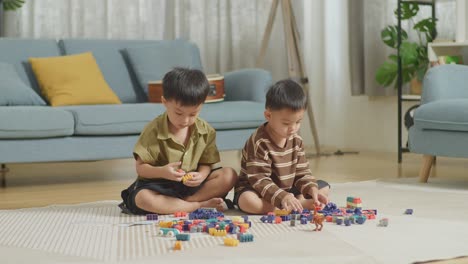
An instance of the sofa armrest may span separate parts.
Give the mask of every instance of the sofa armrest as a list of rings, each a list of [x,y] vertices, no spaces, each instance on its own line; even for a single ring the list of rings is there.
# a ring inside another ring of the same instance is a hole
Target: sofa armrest
[[[244,69],[241,70],[230,72],[224,74],[225,88],[225,100],[230,101],[253,101],[264,102],[266,92],[272,83],[272,77],[270,72],[260,69]]]
[[[442,65],[431,68],[426,74],[423,83],[422,104],[428,103],[434,101],[448,99],[457,99],[468,98],[468,66],[462,65]]]

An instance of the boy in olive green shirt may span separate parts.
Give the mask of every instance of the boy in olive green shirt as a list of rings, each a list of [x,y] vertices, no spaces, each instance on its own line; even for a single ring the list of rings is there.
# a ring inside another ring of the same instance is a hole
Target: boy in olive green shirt
[[[208,123],[198,117],[209,90],[209,84],[203,72],[184,68],[176,68],[164,75],[162,102],[167,111],[156,118],[144,128],[134,149],[138,178],[130,187],[122,191],[123,203],[119,204],[124,213],[143,214],[152,213],[169,214],[180,211],[191,212],[202,207],[213,207],[219,210],[223,210],[225,205],[222,199],[236,183],[237,173],[232,168],[222,168],[212,170],[211,166],[221,160],[215,142],[216,136],[215,131]],[[192,178],[183,182],[182,178],[186,173],[190,173]]]

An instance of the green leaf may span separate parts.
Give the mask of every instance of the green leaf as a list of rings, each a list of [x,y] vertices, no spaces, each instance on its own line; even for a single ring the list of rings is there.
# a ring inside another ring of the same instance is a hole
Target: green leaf
[[[402,64],[405,65],[418,65],[419,55],[419,47],[417,43],[407,42],[403,42],[400,49],[400,55],[402,60]]]
[[[4,10],[6,11],[10,11],[18,9],[22,7],[25,2],[25,0],[3,0],[2,2]]]
[[[427,18],[425,19],[424,19],[415,24],[413,28],[418,31],[424,33],[426,38],[426,42],[431,42],[435,39],[436,35],[436,23],[437,19]]]
[[[398,40],[398,34],[397,36],[398,31],[398,27],[396,26],[387,26],[386,28],[381,31],[381,38],[384,43],[388,46],[393,48],[397,48]],[[401,38],[402,42],[408,39],[408,35],[406,31],[403,29],[401,29]]]
[[[403,2],[402,4],[401,2],[401,20],[405,20],[409,19],[413,17],[418,13],[419,9],[419,5],[416,3]],[[396,18],[398,19],[398,11],[396,8],[394,12]]]
[[[385,87],[389,86],[393,83],[397,76],[397,72],[398,68],[397,64],[393,63],[389,61],[385,61],[377,70],[376,75],[376,81],[381,85]]]

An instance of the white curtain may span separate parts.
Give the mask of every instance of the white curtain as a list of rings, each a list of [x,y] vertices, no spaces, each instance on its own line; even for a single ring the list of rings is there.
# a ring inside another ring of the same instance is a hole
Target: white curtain
[[[6,13],[5,32],[6,37],[41,38],[94,38],[117,39],[168,39],[183,38],[194,42],[199,46],[204,67],[207,73],[221,73],[232,70],[249,67],[254,67],[270,10],[271,0],[111,0],[27,0],[25,5],[19,11]],[[281,12],[278,11],[263,68],[271,71],[276,79],[287,77],[287,65]],[[294,0],[293,4],[298,18],[298,24],[302,25],[302,8],[303,0]]]

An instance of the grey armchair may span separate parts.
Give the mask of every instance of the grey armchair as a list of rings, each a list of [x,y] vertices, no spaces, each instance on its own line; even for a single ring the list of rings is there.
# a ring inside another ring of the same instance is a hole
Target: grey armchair
[[[409,148],[411,152],[423,154],[423,164],[422,164],[419,177],[421,182],[427,182],[435,157],[440,156],[466,158],[468,157],[468,66],[462,65],[442,65],[430,69],[424,78],[421,105],[414,113],[414,125],[410,128],[409,135]]]

